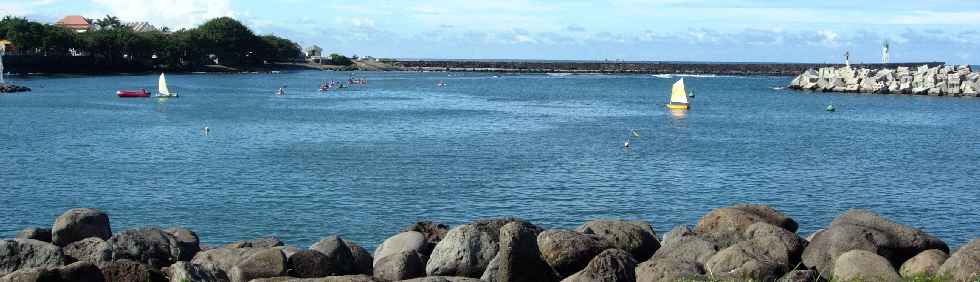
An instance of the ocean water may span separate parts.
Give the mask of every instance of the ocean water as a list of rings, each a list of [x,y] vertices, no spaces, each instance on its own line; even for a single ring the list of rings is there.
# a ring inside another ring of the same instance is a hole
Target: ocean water
[[[766,204],[799,221],[802,236],[811,233],[850,208],[870,209],[900,223],[920,228],[956,246],[978,237],[980,222],[980,99],[792,92],[777,88],[789,84],[790,77],[686,76],[685,83],[697,95],[689,112],[669,112],[662,105],[676,76],[626,75],[500,75],[480,73],[357,73],[370,83],[337,92],[318,93],[319,82],[350,77],[349,73],[308,71],[277,74],[176,74],[167,76],[182,98],[169,100],[116,98],[115,89],[155,88],[156,75],[13,77],[14,82],[33,88],[35,92],[0,96],[0,238],[11,238],[20,228],[51,225],[56,216],[73,207],[95,207],[109,212],[113,231],[144,226],[186,226],[198,232],[204,244],[219,244],[262,236],[278,236],[287,243],[306,247],[324,236],[337,234],[370,248],[417,220],[432,220],[454,225],[482,218],[519,216],[546,228],[573,228],[589,219],[614,218],[648,220],[660,235],[680,224],[692,224],[711,209],[741,203]],[[632,129],[639,133],[628,150],[622,146]],[[274,96],[275,89],[286,84],[287,96]],[[823,111],[832,102],[838,112]]]

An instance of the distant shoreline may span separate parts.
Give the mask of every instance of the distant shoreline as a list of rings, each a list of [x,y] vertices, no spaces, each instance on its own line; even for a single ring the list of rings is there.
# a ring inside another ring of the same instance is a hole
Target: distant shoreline
[[[416,71],[494,72],[506,73],[599,73],[622,74],[703,74],[753,76],[796,76],[809,69],[825,67],[838,67],[844,64],[771,63],[760,63],[662,62],[597,61],[543,61],[501,60],[393,60],[391,64],[405,70]],[[852,66],[876,69],[884,68],[913,67],[924,65],[934,66],[946,64],[942,62],[914,62],[912,63],[873,64],[856,64]]]
[[[176,70],[141,70],[129,71],[86,69],[82,68],[63,71],[23,71],[15,65],[7,69],[15,74],[70,74],[93,75],[136,74],[158,73],[162,71],[170,73],[229,73],[304,70],[365,71],[389,71],[434,72],[439,71],[460,72],[509,73],[564,73],[643,74],[737,75],[742,76],[796,76],[809,69],[816,69],[826,67],[841,67],[843,64],[811,63],[765,63],[747,62],[741,63],[719,62],[598,61],[524,60],[471,60],[459,59],[431,60],[396,59],[380,61],[356,61],[350,66],[323,65],[306,63],[277,63],[239,68],[217,65],[202,66],[190,69]],[[913,68],[923,65],[936,66],[945,64],[941,62],[914,62],[909,63],[875,64],[856,64],[852,66],[873,69],[907,67]]]

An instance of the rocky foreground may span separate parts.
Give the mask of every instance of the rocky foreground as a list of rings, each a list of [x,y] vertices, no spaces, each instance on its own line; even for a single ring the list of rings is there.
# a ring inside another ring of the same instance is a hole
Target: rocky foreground
[[[31,89],[26,87],[14,85],[12,84],[0,83],[0,94],[9,93],[23,92],[27,92],[31,91]]]
[[[795,78],[788,87],[792,89],[831,92],[856,92],[865,93],[926,95],[937,96],[958,96],[977,97],[980,90],[980,72],[973,72],[969,66],[935,66],[923,65],[913,69],[906,67],[873,69],[861,68],[856,69],[849,67],[809,69]]]
[[[980,239],[975,239],[951,253],[946,243],[922,231],[890,221],[868,210],[852,210],[835,218],[828,226],[805,239],[796,234],[796,221],[766,206],[740,205],[712,210],[692,228],[679,225],[659,239],[647,222],[612,220],[587,221],[574,230],[543,229],[519,218],[480,220],[451,228],[431,222],[414,223],[386,240],[372,253],[338,236],[327,236],[306,250],[287,245],[275,238],[248,239],[218,247],[201,246],[195,232],[179,227],[164,229],[149,227],[111,233],[108,214],[92,209],[72,209],[57,218],[51,228],[27,228],[14,239],[0,241],[0,282],[27,281],[190,281],[322,282],[333,281],[673,281],[825,281],[901,281],[930,276],[931,281],[978,281],[980,277]]]

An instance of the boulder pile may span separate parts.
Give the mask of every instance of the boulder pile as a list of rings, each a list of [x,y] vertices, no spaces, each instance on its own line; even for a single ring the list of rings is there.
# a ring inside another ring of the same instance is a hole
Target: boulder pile
[[[798,76],[789,85],[790,89],[830,92],[842,92],[944,96],[956,96],[977,97],[980,92],[980,72],[975,72],[968,66],[937,66],[923,65],[913,69],[905,67],[875,69],[845,67],[827,67],[816,69],[809,69]]]
[[[6,93],[27,92],[31,91],[31,89],[30,88],[16,85],[3,83],[0,83],[0,94]]]
[[[201,246],[197,234],[181,226],[167,229],[149,227],[111,232],[108,214],[94,209],[72,209],[57,218],[51,229],[32,227],[19,232],[16,239],[0,240],[0,282],[75,281],[203,282],[404,281],[629,281],[921,281],[923,276],[943,281],[977,281],[980,277],[980,237],[952,252],[946,243],[924,231],[890,221],[868,210],[851,210],[835,218],[829,225],[804,239],[796,233],[798,225],[792,218],[770,207],[759,205],[739,205],[712,210],[692,226],[677,226],[659,238],[648,222],[619,220],[594,220],[585,222],[573,230],[545,229],[517,218],[479,220],[453,227],[431,222],[418,222],[389,237],[372,252],[336,235],[326,236],[307,249],[290,246],[276,238],[247,239],[217,247]]]

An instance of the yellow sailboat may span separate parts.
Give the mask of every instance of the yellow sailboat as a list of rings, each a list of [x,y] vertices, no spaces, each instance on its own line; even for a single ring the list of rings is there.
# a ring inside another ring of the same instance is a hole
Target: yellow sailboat
[[[688,95],[685,90],[683,78],[676,82],[673,86],[671,95],[669,103],[666,105],[668,109],[685,110],[689,109]]]

